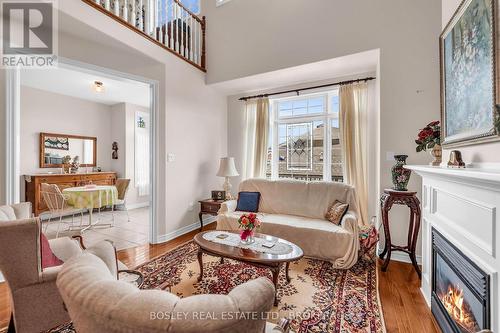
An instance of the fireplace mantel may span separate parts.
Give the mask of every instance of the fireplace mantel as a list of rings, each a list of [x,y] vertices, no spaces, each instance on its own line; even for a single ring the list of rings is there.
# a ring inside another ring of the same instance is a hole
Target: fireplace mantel
[[[444,167],[418,166],[411,165],[406,167],[422,177],[422,281],[421,290],[429,306],[431,301],[432,253],[431,228],[436,229],[482,269],[490,275],[491,315],[491,329],[495,332],[500,332],[500,286],[499,282],[500,260],[500,168],[495,169],[479,168],[453,169]]]

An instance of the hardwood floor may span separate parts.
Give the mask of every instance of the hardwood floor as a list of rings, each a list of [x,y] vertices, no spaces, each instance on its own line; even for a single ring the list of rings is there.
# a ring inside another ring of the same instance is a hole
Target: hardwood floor
[[[386,325],[387,333],[437,333],[441,332],[422,296],[419,289],[420,282],[415,272],[410,264],[392,261],[387,272],[381,272],[378,264],[380,296]],[[195,230],[166,243],[155,245],[144,245],[124,250],[118,251],[118,258],[129,267],[135,267],[172,249],[191,239],[199,231]],[[6,283],[0,283],[0,329],[7,326],[10,314],[8,289]],[[210,224],[206,229],[213,229],[215,224]]]

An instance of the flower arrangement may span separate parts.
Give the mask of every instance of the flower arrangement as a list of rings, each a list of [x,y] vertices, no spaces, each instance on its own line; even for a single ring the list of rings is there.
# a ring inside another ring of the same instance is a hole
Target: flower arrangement
[[[254,229],[259,228],[261,225],[261,221],[256,217],[258,216],[254,213],[244,213],[246,214],[242,214],[238,220],[239,224],[239,228],[243,230],[242,231],[240,235],[242,241],[247,241],[249,237],[250,239],[253,237]]]
[[[419,152],[434,148],[437,145],[441,145],[441,132],[440,121],[434,121],[429,123],[425,128],[421,129],[415,142],[417,144],[416,151]]]

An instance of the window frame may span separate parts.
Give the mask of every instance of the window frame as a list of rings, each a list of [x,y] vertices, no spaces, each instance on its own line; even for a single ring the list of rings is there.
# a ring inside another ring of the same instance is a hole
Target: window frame
[[[332,159],[332,150],[333,150],[331,130],[332,121],[339,118],[339,112],[333,112],[332,103],[332,96],[339,96],[338,89],[331,89],[326,91],[304,94],[297,96],[270,99],[270,123],[271,167],[271,179],[275,180],[279,179],[279,126],[282,125],[307,123],[317,121],[323,121],[324,126],[323,129],[324,133],[323,148],[323,181],[333,182],[331,169]],[[289,116],[279,117],[279,103],[285,101],[291,101],[320,96],[325,99],[325,107],[323,112],[309,115],[297,116]],[[286,167],[293,172],[294,169]],[[287,157],[287,167],[288,165],[288,155]],[[304,169],[296,169],[299,170],[306,170]],[[287,138],[288,141],[288,133]]]

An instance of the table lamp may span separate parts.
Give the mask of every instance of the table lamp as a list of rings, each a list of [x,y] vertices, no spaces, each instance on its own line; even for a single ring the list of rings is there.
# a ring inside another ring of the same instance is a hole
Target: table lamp
[[[220,164],[219,169],[216,175],[220,177],[225,177],[225,181],[223,186],[226,193],[226,200],[233,200],[234,198],[231,193],[232,184],[230,184],[229,177],[234,177],[240,175],[236,169],[234,159],[233,157],[224,157],[220,159]]]

